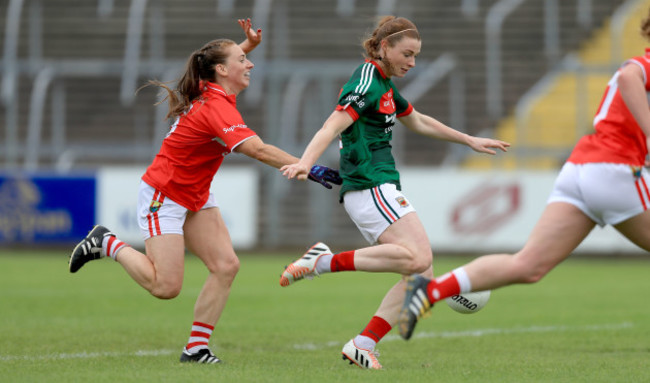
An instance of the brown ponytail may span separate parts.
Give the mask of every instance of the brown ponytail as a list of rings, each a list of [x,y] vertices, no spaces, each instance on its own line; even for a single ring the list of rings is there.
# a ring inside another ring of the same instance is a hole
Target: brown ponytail
[[[216,76],[215,66],[226,62],[227,55],[226,48],[237,43],[228,39],[217,39],[208,43],[198,50],[193,52],[188,59],[184,73],[178,83],[175,90],[169,88],[166,84],[156,80],[150,80],[148,83],[159,87],[166,91],[167,95],[162,101],[168,100],[169,110],[166,117],[174,119],[187,110],[193,101],[201,96],[201,81],[205,81],[216,82]]]
[[[389,46],[393,46],[405,37],[408,37],[420,40],[420,36],[415,24],[406,18],[391,16],[385,16],[380,18],[376,27],[372,34],[365,39],[362,44],[365,50],[365,57],[369,59],[381,59],[379,51],[381,42],[384,38],[388,42]]]

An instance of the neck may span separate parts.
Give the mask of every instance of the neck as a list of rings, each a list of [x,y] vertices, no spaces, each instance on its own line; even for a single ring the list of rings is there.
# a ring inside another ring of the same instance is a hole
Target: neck
[[[391,78],[392,74],[388,65],[385,58],[380,59],[375,59],[375,60],[381,68],[384,74],[387,78]]]
[[[241,89],[237,89],[236,87],[231,86],[231,85],[221,81],[217,80],[216,83],[221,86],[228,96],[229,95],[238,95],[241,91]]]

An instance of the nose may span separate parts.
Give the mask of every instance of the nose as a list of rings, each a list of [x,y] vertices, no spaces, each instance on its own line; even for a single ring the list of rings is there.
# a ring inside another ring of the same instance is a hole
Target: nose
[[[409,67],[414,68],[416,66],[416,62],[415,58],[411,58],[408,62]]]
[[[254,66],[254,64],[249,60],[247,60],[247,64],[248,68],[252,69]]]

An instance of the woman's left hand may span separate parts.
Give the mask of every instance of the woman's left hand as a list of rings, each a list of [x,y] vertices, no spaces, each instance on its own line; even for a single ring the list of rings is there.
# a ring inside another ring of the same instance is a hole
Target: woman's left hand
[[[480,153],[484,153],[493,155],[496,154],[496,151],[491,149],[492,148],[499,149],[504,152],[507,152],[507,148],[510,147],[510,143],[503,141],[494,139],[477,137],[470,137],[468,144],[473,150]]]
[[[248,41],[252,48],[256,47],[262,40],[262,30],[260,29],[254,30],[252,27],[252,23],[250,18],[244,19],[237,19],[240,26],[245,33]]]

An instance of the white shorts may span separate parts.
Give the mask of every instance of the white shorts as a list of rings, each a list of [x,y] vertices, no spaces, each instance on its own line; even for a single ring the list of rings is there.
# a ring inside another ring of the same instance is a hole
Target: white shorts
[[[576,206],[600,226],[617,224],[641,213],[650,206],[650,194],[648,188],[650,181],[646,169],[623,164],[601,163],[575,164],[567,162],[562,168],[556,180],[554,188],[547,202],[566,202]]]
[[[371,244],[376,244],[378,238],[389,226],[400,218],[409,213],[415,211],[414,208],[400,191],[399,192],[394,184],[384,184],[370,189],[355,191],[349,191],[344,194],[343,198],[344,206],[349,216],[359,229],[366,240]]]
[[[160,192],[141,180],[137,209],[138,223],[144,240],[156,236],[164,234],[184,234],[183,228],[187,214],[188,209],[168,198]],[[204,209],[218,206],[214,195],[210,193],[208,200],[201,209]]]

